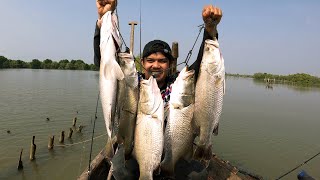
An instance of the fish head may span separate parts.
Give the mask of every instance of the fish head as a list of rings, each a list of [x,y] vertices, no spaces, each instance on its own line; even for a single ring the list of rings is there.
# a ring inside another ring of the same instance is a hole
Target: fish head
[[[141,80],[140,85],[140,94],[139,107],[140,111],[144,113],[145,114],[153,114],[157,109],[159,105],[162,101],[161,94],[159,89],[155,78],[152,77],[154,76],[149,76],[151,77],[147,80]]]
[[[205,65],[207,70],[211,73],[215,73],[219,71],[222,64],[221,55],[218,42],[215,38],[214,40],[207,40],[205,41],[203,57],[202,61]]]
[[[122,52],[124,53],[120,53],[118,54],[119,60],[119,64],[125,76],[129,76],[136,75],[137,73],[135,64],[133,55],[130,53]]]
[[[170,96],[170,102],[173,102],[177,104],[180,104],[185,107],[186,106],[187,106],[190,104],[194,103],[195,85],[195,79],[194,74],[195,76],[195,71],[193,70],[187,70],[187,67],[186,67],[182,69],[182,70],[179,74],[174,83],[172,86],[172,92]]]

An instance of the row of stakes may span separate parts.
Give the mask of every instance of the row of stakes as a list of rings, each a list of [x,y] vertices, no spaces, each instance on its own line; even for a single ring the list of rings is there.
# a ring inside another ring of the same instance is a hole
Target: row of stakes
[[[30,153],[29,157],[30,161],[36,160],[35,159],[36,146],[35,141],[35,136],[33,136],[31,143],[30,149]],[[18,170],[22,170],[23,168],[23,164],[22,159],[23,147],[20,152],[20,156],[18,164]],[[49,137],[48,148],[50,150],[52,150],[54,146],[54,135],[51,137]],[[65,133],[64,131],[61,131],[59,141],[60,143],[64,143]],[[73,129],[71,128],[69,128],[68,138],[71,138],[73,133]],[[76,116],[73,120],[73,127],[77,126],[76,125],[77,118]],[[77,130],[79,132],[81,132],[84,126],[81,126],[81,124]]]

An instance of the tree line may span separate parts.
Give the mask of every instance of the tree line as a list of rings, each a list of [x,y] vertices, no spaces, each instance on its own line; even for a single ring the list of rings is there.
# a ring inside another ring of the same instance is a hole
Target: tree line
[[[253,76],[254,80],[265,81],[268,79],[271,79],[276,81],[278,83],[291,83],[295,85],[304,86],[309,86],[320,87],[320,78],[315,76],[310,75],[305,73],[299,73],[287,75],[277,75],[265,73],[255,73]]]
[[[66,59],[58,61],[58,62],[50,60],[51,59],[46,59],[42,61],[38,60],[39,59],[34,59],[30,62],[26,62],[21,60],[12,60],[7,58],[3,56],[0,56],[0,69],[11,68],[16,68],[37,69],[51,69],[72,70],[91,70],[95,71],[99,70],[99,68],[93,64],[88,64],[86,63],[82,60],[72,60],[70,61]]]

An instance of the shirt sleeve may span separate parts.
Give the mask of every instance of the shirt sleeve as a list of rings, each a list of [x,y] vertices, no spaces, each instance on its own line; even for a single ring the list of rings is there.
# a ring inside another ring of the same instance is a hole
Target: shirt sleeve
[[[101,58],[100,49],[99,44],[100,46],[100,29],[97,25],[97,21],[96,24],[95,30],[93,43],[94,51],[94,64],[98,67],[100,66],[100,62]]]
[[[209,39],[213,40],[213,36],[212,38],[209,33],[205,30],[204,31],[203,39],[198,53],[198,55],[196,60],[190,67],[190,69],[194,69],[195,71],[195,80],[197,79],[199,72],[201,62],[203,55],[204,46],[205,40]],[[218,40],[218,34],[217,32],[216,37]]]

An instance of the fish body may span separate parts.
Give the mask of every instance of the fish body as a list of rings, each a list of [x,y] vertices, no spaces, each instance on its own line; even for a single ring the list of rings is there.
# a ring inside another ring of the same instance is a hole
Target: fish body
[[[207,160],[211,158],[212,154],[212,134],[217,131],[218,126],[220,117],[222,110],[223,101],[223,97],[225,93],[225,73],[224,60],[222,56],[219,48],[219,44],[216,38],[213,40],[206,40],[205,43],[202,61],[200,66],[199,75],[196,83],[195,92],[195,100],[194,119],[197,129],[197,135],[199,135],[199,141],[197,144],[197,148],[194,155],[195,159],[199,159],[203,158]]]
[[[118,92],[117,97],[118,95],[117,102],[118,107],[117,110],[117,114],[119,129],[117,137],[118,141],[122,141],[124,145],[125,153],[127,159],[131,154],[133,147],[134,133],[136,121],[138,102],[139,98],[138,75],[135,64],[133,55],[129,53],[118,53],[119,59],[119,63],[122,70],[124,74],[124,79],[118,82]]]
[[[99,84],[100,96],[105,123],[108,137],[107,148],[108,156],[112,156],[113,150],[111,144],[111,137],[115,115],[116,109],[117,87],[117,81],[123,79],[124,75],[117,61],[116,52],[117,54],[117,48],[121,46],[121,41],[119,37],[119,32],[116,26],[117,17],[109,11],[102,17],[102,22],[100,34],[100,48],[101,58],[99,76]]]
[[[164,113],[163,100],[155,78],[151,77],[147,80],[141,80],[140,85],[140,93],[135,133],[134,142],[134,155],[139,165],[140,176],[139,179],[153,179],[153,171],[157,169],[160,165],[163,148],[163,143],[164,137],[163,133],[164,123]]]
[[[173,175],[176,162],[181,158],[185,158],[187,161],[191,158],[193,151],[193,130],[192,121],[194,109],[195,88],[194,79],[194,70],[187,71],[186,66],[179,74],[172,86],[169,104],[169,115],[165,131],[165,136],[164,159],[161,163],[161,171],[162,171],[169,175]]]

